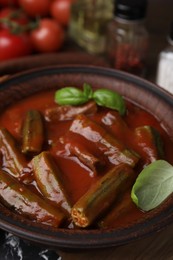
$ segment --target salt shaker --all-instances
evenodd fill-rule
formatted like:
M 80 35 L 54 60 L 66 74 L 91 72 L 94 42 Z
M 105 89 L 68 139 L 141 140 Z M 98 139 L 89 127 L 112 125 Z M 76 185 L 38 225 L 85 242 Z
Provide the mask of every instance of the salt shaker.
M 156 79 L 156 83 L 168 91 L 173 94 L 173 24 L 172 22 L 170 32 L 167 38 L 168 42 L 168 44 L 165 49 L 164 49 L 160 52 L 158 62 Z
M 111 22 L 108 26 L 107 45 L 107 53 L 110 63 L 113 68 L 125 71 L 142 76 L 144 76 L 146 69 L 146 63 L 145 65 L 147 51 L 148 47 L 149 38 L 149 34 L 145 26 L 145 21 L 147 6 L 147 0 L 115 0 L 114 13 L 114 17 Z

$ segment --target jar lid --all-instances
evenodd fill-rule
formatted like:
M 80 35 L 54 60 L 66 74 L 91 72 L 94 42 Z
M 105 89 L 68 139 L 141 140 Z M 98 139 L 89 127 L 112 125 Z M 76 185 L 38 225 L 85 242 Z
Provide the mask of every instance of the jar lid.
M 123 19 L 130 20 L 137 20 L 142 19 L 145 17 L 146 13 L 147 6 L 148 2 L 147 0 L 115 0 L 115 8 L 114 12 L 115 16 Z

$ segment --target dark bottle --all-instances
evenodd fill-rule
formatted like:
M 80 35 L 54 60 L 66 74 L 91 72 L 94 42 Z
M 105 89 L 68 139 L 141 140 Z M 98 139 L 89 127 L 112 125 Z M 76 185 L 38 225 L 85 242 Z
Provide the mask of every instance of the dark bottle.
M 115 0 L 114 13 L 114 18 L 110 23 L 108 27 L 108 33 L 107 40 L 108 38 L 107 47 L 107 51 L 108 57 L 113 68 L 129 72 L 137 75 L 144 76 L 146 69 L 145 61 L 147 53 L 149 36 L 144 24 L 146 14 L 147 6 L 147 0 Z

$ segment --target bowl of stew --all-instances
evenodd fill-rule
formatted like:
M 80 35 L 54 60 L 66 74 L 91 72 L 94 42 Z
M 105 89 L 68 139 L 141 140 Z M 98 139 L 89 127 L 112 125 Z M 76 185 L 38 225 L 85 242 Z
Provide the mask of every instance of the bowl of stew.
M 56 66 L 31 70 L 17 74 L 2 82 L 0 86 L 0 164 L 0 228 L 10 232 L 22 238 L 55 248 L 81 249 L 107 247 L 124 244 L 143 237 L 159 230 L 170 224 L 173 217 L 173 199 L 171 194 L 160 205 L 149 211 L 142 210 L 132 201 L 131 194 L 132 188 L 140 172 L 153 162 L 160 160 L 166 160 L 169 164 L 173 165 L 173 97 L 169 94 L 154 84 L 136 76 L 123 72 L 105 68 L 90 66 L 70 66 Z M 107 106 L 108 101 L 107 92 L 115 93 L 115 99 L 120 98 L 120 103 L 116 106 L 112 100 L 113 107 Z M 57 97 L 61 99 L 61 103 L 57 103 Z

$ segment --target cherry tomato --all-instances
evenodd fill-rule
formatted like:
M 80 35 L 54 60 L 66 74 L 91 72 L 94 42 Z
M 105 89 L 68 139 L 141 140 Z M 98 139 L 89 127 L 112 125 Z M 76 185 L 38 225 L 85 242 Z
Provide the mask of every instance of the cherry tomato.
M 24 25 L 28 24 L 29 22 L 29 20 L 25 13 L 18 9 L 14 8 L 9 8 L 7 7 L 0 10 L 0 28 L 9 28 L 10 26 L 10 22 L 15 22 L 15 23 L 23 26 Z M 4 22 L 1 20 L 6 19 L 7 22 Z
M 69 22 L 70 17 L 70 13 L 72 0 L 54 0 L 51 5 L 50 8 L 50 12 L 52 17 L 56 19 L 58 22 L 64 26 L 67 26 Z
M 43 52 L 51 52 L 59 50 L 63 43 L 64 39 L 64 31 L 60 24 L 57 23 L 57 22 L 50 18 L 44 18 L 40 20 L 39 27 L 35 29 L 31 32 L 31 40 L 33 47 L 36 51 Z
M 38 16 L 44 16 L 48 14 L 49 10 L 50 4 L 52 0 L 18 0 L 20 5 L 27 14 L 33 17 Z
M 0 0 L 0 6 L 18 6 L 18 0 Z
M 30 39 L 28 35 L 23 33 L 24 34 L 19 34 L 17 35 L 10 33 L 11 32 L 7 29 L 3 29 L 1 30 L 0 31 L 0 61 L 7 60 L 13 58 L 15 58 L 31 54 L 32 50 Z

